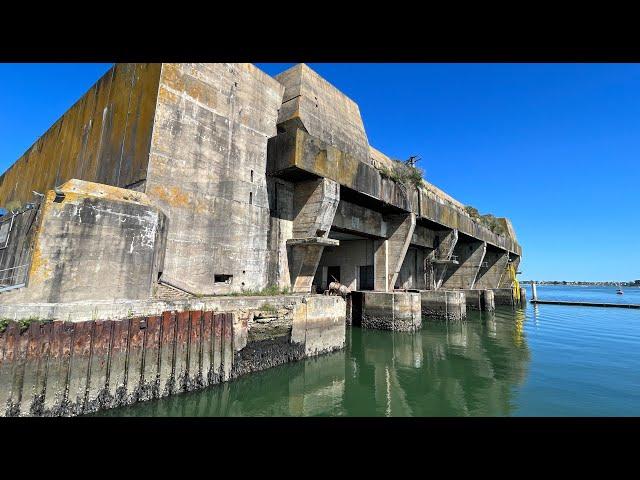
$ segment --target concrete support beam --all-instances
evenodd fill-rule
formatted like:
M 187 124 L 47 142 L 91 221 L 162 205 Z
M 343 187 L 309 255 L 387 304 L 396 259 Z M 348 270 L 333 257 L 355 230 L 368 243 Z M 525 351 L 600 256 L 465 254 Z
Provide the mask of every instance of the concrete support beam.
M 427 289 L 436 290 L 441 287 L 447 271 L 448 267 L 452 262 L 452 256 L 458 240 L 458 230 L 453 230 L 441 231 L 437 232 L 434 241 L 434 249 L 426 260 L 426 265 Z
M 492 250 L 487 250 L 484 259 L 484 264 L 479 270 L 476 281 L 475 286 L 476 289 L 494 289 L 499 287 L 503 278 L 506 274 L 506 269 L 509 257 L 507 251 Z
M 325 246 L 329 245 L 336 246 L 340 242 L 328 238 L 329 233 L 340 198 L 339 185 L 335 182 L 326 178 L 321 178 L 297 183 L 294 188 L 294 205 L 293 238 L 287 241 L 292 289 L 294 292 L 305 293 L 310 292 L 313 280 Z
M 454 248 L 453 255 L 458 261 L 458 265 L 449 265 L 444 276 L 442 287 L 448 289 L 473 289 L 475 284 L 478 272 L 481 267 L 486 252 L 487 246 L 486 242 L 474 240 L 467 240 L 463 242 L 459 240 Z
M 416 218 L 415 214 L 411 213 L 407 215 L 393 215 L 385 217 L 386 229 L 386 239 L 380 240 L 374 242 L 374 289 L 377 291 L 392 291 L 401 268 L 415 228 L 416 222 Z

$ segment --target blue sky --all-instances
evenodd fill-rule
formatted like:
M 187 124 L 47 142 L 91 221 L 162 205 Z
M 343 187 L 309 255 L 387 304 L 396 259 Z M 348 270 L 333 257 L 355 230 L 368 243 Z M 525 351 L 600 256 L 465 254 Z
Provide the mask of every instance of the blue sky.
M 308 64 L 359 104 L 371 145 L 398 159 L 420 154 L 427 179 L 462 202 L 492 214 L 510 217 L 524 252 L 521 267 L 524 279 L 591 280 L 628 280 L 640 278 L 640 65 L 612 64 Z M 109 68 L 110 64 L 0 64 L 0 169 L 4 171 Z M 258 64 L 268 74 L 277 74 L 293 64 Z

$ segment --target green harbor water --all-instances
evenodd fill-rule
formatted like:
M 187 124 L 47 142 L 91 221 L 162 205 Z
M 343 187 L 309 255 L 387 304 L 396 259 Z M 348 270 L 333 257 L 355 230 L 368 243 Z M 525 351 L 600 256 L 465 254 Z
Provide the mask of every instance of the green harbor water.
M 640 416 L 640 310 L 528 304 L 525 309 L 499 308 L 494 314 L 474 313 L 463 323 L 425 323 L 421 332 L 413 334 L 347 328 L 347 347 L 343 351 L 277 367 L 203 390 L 103 412 L 104 416 L 536 416 Z M 612 287 L 564 287 L 538 286 L 538 297 L 545 299 L 640 303 L 640 289 L 625 289 L 625 296 L 616 296 Z

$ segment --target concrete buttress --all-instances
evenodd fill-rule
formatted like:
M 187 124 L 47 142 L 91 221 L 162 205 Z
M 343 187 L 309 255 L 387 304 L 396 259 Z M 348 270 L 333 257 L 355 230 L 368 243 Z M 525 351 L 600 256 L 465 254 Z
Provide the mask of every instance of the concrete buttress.
M 481 267 L 479 271 L 475 286 L 478 289 L 494 289 L 500 286 L 502 279 L 505 274 L 509 258 L 508 253 L 503 251 L 487 250 L 484 261 L 486 265 Z
M 441 287 L 448 267 L 452 260 L 453 253 L 458 240 L 458 230 L 454 230 L 438 232 L 434 245 L 434 250 L 426 261 L 429 265 L 427 269 L 428 275 L 430 279 L 427 286 L 431 289 L 435 290 Z
M 442 287 L 446 289 L 473 289 L 475 284 L 477 275 L 482 264 L 486 251 L 486 242 L 473 240 L 463 241 L 460 238 L 454 249 L 453 255 L 457 257 L 458 265 L 449 265 L 443 280 Z
M 294 205 L 293 238 L 287 240 L 292 290 L 296 292 L 310 292 L 313 279 L 323 251 L 325 246 L 338 246 L 339 241 L 327 238 L 331 227 L 340 198 L 339 184 L 326 178 L 321 179 L 299 182 L 295 184 L 294 193 Z
M 389 215 L 384 218 L 387 228 L 387 239 L 374 241 L 374 289 L 380 291 L 392 291 L 403 263 L 416 225 L 416 218 L 415 214 L 411 213 L 407 215 Z

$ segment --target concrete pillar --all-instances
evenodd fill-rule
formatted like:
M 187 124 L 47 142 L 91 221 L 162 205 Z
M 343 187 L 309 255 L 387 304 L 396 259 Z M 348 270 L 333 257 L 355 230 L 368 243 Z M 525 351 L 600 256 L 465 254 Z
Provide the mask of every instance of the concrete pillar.
M 294 217 L 293 224 L 293 238 L 287 241 L 292 291 L 302 293 L 310 292 L 312 283 L 325 246 L 332 246 L 339 245 L 339 241 L 329 239 L 328 236 L 339 201 L 340 196 L 337 182 L 324 178 L 295 183 L 294 189 L 293 208 Z
M 449 265 L 452 261 L 452 256 L 458 240 L 458 230 L 452 230 L 440 231 L 436 233 L 434 244 L 434 249 L 429 255 L 425 263 L 427 282 L 426 289 L 435 290 L 441 287 Z
M 421 311 L 423 320 L 452 320 L 457 321 L 466 319 L 466 298 L 465 293 L 461 291 L 431 290 L 420 291 L 421 299 Z
M 474 288 L 479 289 L 495 289 L 499 287 L 505 275 L 509 257 L 507 252 L 503 250 L 487 249 L 484 259 L 486 266 L 483 265 L 479 270 Z
M 391 215 L 384 218 L 386 226 L 386 238 L 383 240 L 378 240 L 374 242 L 374 289 L 377 291 L 392 291 L 401 268 L 415 228 L 416 222 L 416 217 L 414 213 L 406 215 Z
M 495 311 L 495 300 L 493 290 L 487 290 L 467 289 L 462 291 L 464 291 L 466 298 L 466 307 L 468 310 L 485 311 Z
M 513 290 L 510 288 L 495 288 L 491 290 L 494 292 L 495 302 L 496 306 L 514 306 L 515 302 L 513 294 Z
M 457 257 L 458 265 L 452 264 L 448 266 L 443 279 L 442 288 L 449 289 L 473 289 L 475 284 L 478 273 L 484 259 L 487 248 L 486 242 L 474 240 L 466 240 L 458 239 L 452 255 Z

